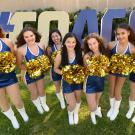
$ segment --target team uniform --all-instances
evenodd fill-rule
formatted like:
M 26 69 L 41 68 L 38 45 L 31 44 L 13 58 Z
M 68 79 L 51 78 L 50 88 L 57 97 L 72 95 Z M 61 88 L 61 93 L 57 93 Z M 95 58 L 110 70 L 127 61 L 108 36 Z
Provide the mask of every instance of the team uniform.
M 129 77 L 129 80 L 135 83 L 135 73 L 131 73 Z
M 58 74 L 54 71 L 54 65 L 52 65 L 51 72 L 51 77 L 53 81 L 60 81 L 62 78 L 62 76 Z M 52 45 L 54 46 L 51 46 L 52 53 L 56 51 L 58 51 L 58 50 L 55 44 Z
M 73 90 L 82 90 L 83 86 L 83 83 L 79 84 L 70 84 L 63 79 L 62 80 L 62 85 L 63 93 L 71 93 L 75 91 Z M 76 65 L 77 63 L 75 57 L 72 62 L 71 60 L 69 63 L 69 65 Z
M 44 50 L 43 49 L 38 46 L 40 45 L 37 45 L 38 51 L 37 55 L 33 54 L 30 49 L 27 45 L 25 45 L 26 49 L 25 55 L 25 59 L 28 63 L 29 61 L 30 60 L 35 59 L 39 56 L 44 55 Z M 39 77 L 35 79 L 31 78 L 28 74 L 27 71 L 24 75 L 24 79 L 26 84 L 28 84 L 32 83 L 36 81 L 44 78 L 44 75 L 42 75 Z
M 84 84 L 84 89 L 87 94 L 95 93 L 98 92 L 102 92 L 104 89 L 104 83 L 105 77 L 93 76 L 95 75 L 91 76 L 93 75 L 89 75 L 89 77 L 88 75 Z
M 87 94 L 89 94 L 99 92 L 103 92 L 104 88 L 104 82 L 105 78 L 104 77 L 94 76 L 88 76 L 86 80 L 86 82 L 85 86 L 86 84 L 85 89 Z
M 124 52 L 123 54 L 127 55 L 131 55 L 131 46 L 130 42 L 128 42 L 127 47 Z M 111 56 L 115 54 L 118 54 L 117 48 L 118 48 L 119 43 L 116 43 L 116 45 L 114 47 L 110 52 L 110 54 Z M 110 72 L 110 74 L 118 77 L 127 77 L 127 75 L 118 74 L 116 73 L 117 74 L 113 73 Z
M 4 73 L 0 72 L 0 88 L 6 87 L 14 84 L 18 82 L 15 71 L 13 71 L 9 73 Z M 11 50 L 0 38 L 0 52 L 11 52 Z

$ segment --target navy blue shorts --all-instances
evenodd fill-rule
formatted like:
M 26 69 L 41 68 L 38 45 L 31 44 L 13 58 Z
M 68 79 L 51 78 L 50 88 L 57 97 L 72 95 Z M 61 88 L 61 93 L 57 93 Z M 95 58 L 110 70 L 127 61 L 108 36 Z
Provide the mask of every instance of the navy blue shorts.
M 104 89 L 104 82 L 105 78 L 104 77 L 92 76 L 88 76 L 86 80 L 86 84 L 85 88 L 86 86 L 85 90 L 86 88 L 86 93 L 89 93 L 87 94 L 91 93 L 102 92 Z
M 10 73 L 0 73 L 0 88 L 3 88 L 14 84 L 18 82 L 15 71 L 14 71 Z
M 35 82 L 39 80 L 44 78 L 44 75 L 41 76 L 35 79 L 29 77 L 28 73 L 26 72 L 24 75 L 24 80 L 26 84 L 30 84 Z
M 53 66 L 51 69 L 51 76 L 53 81 L 61 81 L 62 78 L 63 77 L 55 72 Z
M 62 85 L 63 93 L 71 93 L 75 91 L 76 90 L 82 90 L 83 88 L 83 83 L 79 84 L 71 84 L 67 83 L 63 78 L 62 81 Z
M 135 73 L 131 73 L 129 77 L 129 80 L 135 83 Z

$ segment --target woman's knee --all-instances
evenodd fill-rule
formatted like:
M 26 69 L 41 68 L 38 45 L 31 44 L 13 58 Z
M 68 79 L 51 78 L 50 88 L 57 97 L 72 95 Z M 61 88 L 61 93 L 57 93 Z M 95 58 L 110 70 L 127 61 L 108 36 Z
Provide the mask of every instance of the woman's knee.
M 39 97 L 40 96 L 44 96 L 45 94 L 45 90 L 43 89 L 42 89 L 38 90 Z
M 32 90 L 31 92 L 30 90 L 31 97 L 32 99 L 36 99 L 39 95 L 37 90 Z
M 92 112 L 96 110 L 97 106 L 96 101 L 93 101 L 88 103 L 90 111 L 92 111 Z
M 22 108 L 23 106 L 23 101 L 21 100 L 16 100 L 18 101 L 14 101 L 14 104 L 16 108 Z
M 68 105 L 68 110 L 71 110 L 69 111 L 74 110 L 75 106 L 76 106 L 76 102 L 72 102 L 74 103 L 70 102 Z

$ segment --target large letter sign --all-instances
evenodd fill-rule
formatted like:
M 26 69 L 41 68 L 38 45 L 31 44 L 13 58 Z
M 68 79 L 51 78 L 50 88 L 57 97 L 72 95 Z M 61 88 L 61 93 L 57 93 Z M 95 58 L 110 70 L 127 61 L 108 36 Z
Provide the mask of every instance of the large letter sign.
M 14 25 L 10 25 L 9 22 L 11 15 L 11 13 L 9 12 L 1 12 L 0 15 L 0 27 L 1 25 L 3 29 L 7 32 L 10 32 L 8 31 L 12 32 L 14 28 Z
M 38 21 L 38 30 L 43 36 L 41 40 L 43 42 L 46 44 L 47 44 L 49 32 L 50 24 L 51 21 L 58 21 L 58 28 L 62 34 L 63 38 L 64 36 L 69 30 L 69 16 L 67 12 L 61 11 L 44 11 L 46 12 L 42 12 L 39 16 Z
M 133 29 L 135 32 L 135 11 L 132 11 L 129 18 L 129 24 Z
M 26 21 L 36 21 L 36 12 L 16 12 L 11 18 L 10 23 L 13 24 L 14 24 L 15 28 L 14 26 L 14 31 L 10 33 L 10 36 L 14 42 L 16 38 L 18 34 L 19 34 L 23 27 L 23 23 Z
M 82 10 L 76 20 L 75 25 L 74 23 L 73 33 L 75 33 L 79 39 L 82 39 L 82 35 L 84 30 L 84 27 L 87 21 L 88 29 L 88 33 L 92 33 L 94 32 L 98 33 L 98 23 L 97 19 L 96 10 Z
M 61 32 L 63 37 L 69 30 L 69 16 L 67 12 L 61 11 L 45 11 L 40 14 L 38 20 L 38 31 L 41 33 L 42 37 L 41 41 L 44 42 L 45 45 L 47 45 L 48 38 L 49 32 L 50 22 L 53 21 L 58 21 L 58 28 Z M 20 31 L 23 27 L 23 22 L 28 21 L 36 21 L 36 16 L 37 18 L 36 12 L 18 12 L 14 13 L 12 17 L 10 12 L 1 12 L 0 17 L 0 26 L 2 26 L 5 31 L 10 32 L 9 34 L 11 39 L 12 39 L 14 42 L 17 35 L 18 35 Z M 87 23 L 88 30 L 88 34 L 94 32 L 99 33 L 98 26 L 98 22 L 97 17 L 96 10 L 81 10 L 81 11 L 76 20 L 72 31 L 73 32 L 76 34 L 80 41 L 82 40 L 82 36 L 84 29 L 84 28 Z M 107 41 L 110 41 L 111 39 L 112 27 L 112 23 L 114 18 L 121 18 L 125 17 L 126 13 L 126 10 L 124 9 L 108 9 L 103 16 L 101 20 L 101 24 L 100 35 L 104 37 Z M 129 20 L 129 24 L 134 30 L 135 32 L 135 11 L 132 11 L 130 14 Z
M 125 17 L 126 13 L 126 10 L 124 9 L 111 9 L 107 10 L 107 11 L 104 15 L 101 20 L 101 31 L 100 35 L 105 38 L 106 38 L 107 41 L 110 41 L 111 39 L 112 27 L 112 23 L 114 18 L 121 18 Z

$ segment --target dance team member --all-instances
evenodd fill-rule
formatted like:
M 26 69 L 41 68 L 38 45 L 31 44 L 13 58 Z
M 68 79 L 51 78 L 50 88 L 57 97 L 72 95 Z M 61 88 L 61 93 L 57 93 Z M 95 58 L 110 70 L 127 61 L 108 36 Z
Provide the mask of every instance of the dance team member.
M 116 30 L 116 35 L 117 41 L 113 42 L 112 42 L 108 45 L 108 49 L 110 50 L 111 57 L 114 54 L 123 54 L 130 55 L 135 52 L 134 43 L 135 45 L 135 35 L 133 31 L 129 25 L 127 24 L 121 23 L 123 24 L 119 24 Z M 111 107 L 107 114 L 107 117 L 109 117 L 111 121 L 115 120 L 119 112 L 119 108 L 121 103 L 122 98 L 121 96 L 121 92 L 122 88 L 127 76 L 120 74 L 116 74 L 110 73 L 109 78 L 109 89 L 110 105 Z
M 49 110 L 49 108 L 47 104 L 46 103 L 46 94 L 44 90 L 44 75 L 42 75 L 39 77 L 35 79 L 31 78 L 28 73 L 26 69 L 26 66 L 23 61 L 29 62 L 30 60 L 35 59 L 39 56 L 41 56 L 45 54 L 44 45 L 40 43 L 41 36 L 34 28 L 30 27 L 26 26 L 28 27 L 24 27 L 22 31 L 20 33 L 17 38 L 17 42 L 16 42 L 18 50 L 17 53 L 17 64 L 20 69 L 25 71 L 24 77 L 24 81 L 27 87 L 30 92 L 32 101 L 33 103 L 36 107 L 39 112 L 39 113 L 43 114 L 44 111 L 48 112 Z
M 47 53 L 51 60 L 51 57 L 53 54 L 54 53 L 60 50 L 61 50 L 62 46 L 62 38 L 61 34 L 59 30 L 55 29 L 56 30 L 52 30 L 49 35 L 49 40 L 47 49 Z M 52 59 L 51 77 L 51 78 L 54 84 L 56 91 L 56 95 L 60 103 L 62 109 L 66 108 L 65 107 L 65 103 L 63 95 L 63 92 L 61 90 L 61 82 L 62 76 L 58 74 L 54 71 L 54 64 Z
M 104 83 L 105 77 L 102 77 L 93 75 L 89 75 L 86 80 L 85 85 L 86 96 L 90 112 L 91 118 L 93 124 L 96 124 L 96 115 L 100 117 L 102 117 L 101 108 L 102 107 L 98 107 L 99 105 L 100 100 L 102 93 L 104 89 Z M 86 60 L 91 57 L 94 56 L 107 55 L 106 50 L 104 46 L 104 43 L 103 38 L 101 38 L 98 34 L 94 33 L 92 33 L 85 38 L 84 43 L 84 64 L 87 69 L 87 65 L 88 67 Z M 106 66 L 105 68 L 107 68 Z
M 12 125 L 15 129 L 18 129 L 20 126 L 16 118 L 9 102 L 7 96 L 9 96 L 12 102 L 15 106 L 17 110 L 20 114 L 25 122 L 28 122 L 29 118 L 25 110 L 23 102 L 21 98 L 21 94 L 19 89 L 18 82 L 15 71 L 11 71 L 13 72 L 7 73 L 0 72 L 0 107 L 2 111 L 3 114 L 11 121 Z M 10 39 L 6 38 L 5 39 L 5 35 L 3 30 L 0 26 L 0 53 L 9 52 L 15 54 L 14 47 L 14 45 Z
M 61 75 L 62 75 L 62 69 L 61 71 L 60 67 L 65 67 L 67 65 L 77 65 L 75 64 L 83 65 L 82 50 L 81 52 L 80 44 L 78 40 L 75 35 L 76 34 L 71 33 L 67 33 L 64 38 L 63 41 L 63 43 L 62 52 L 57 54 L 54 65 L 54 68 L 55 72 Z M 68 105 L 67 109 L 68 111 L 69 124 L 71 125 L 79 123 L 78 122 L 78 114 L 81 102 L 81 96 L 82 84 L 70 84 L 63 79 L 62 80 L 62 85 L 64 96 L 65 94 L 66 101 Z

